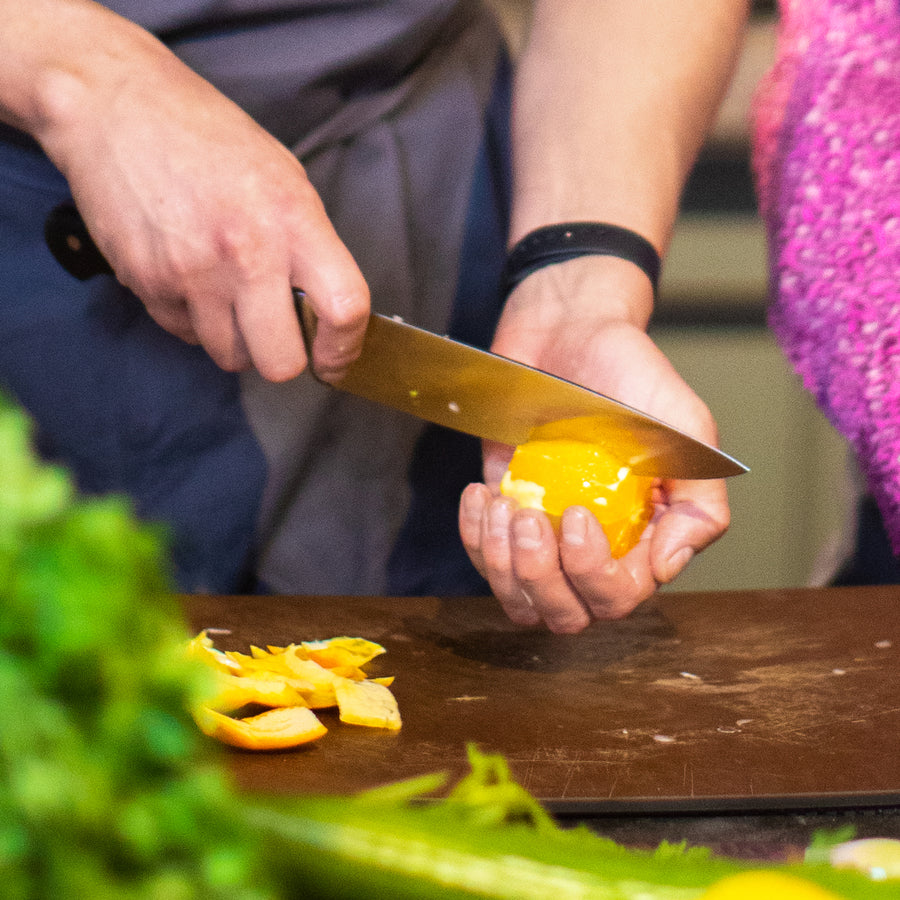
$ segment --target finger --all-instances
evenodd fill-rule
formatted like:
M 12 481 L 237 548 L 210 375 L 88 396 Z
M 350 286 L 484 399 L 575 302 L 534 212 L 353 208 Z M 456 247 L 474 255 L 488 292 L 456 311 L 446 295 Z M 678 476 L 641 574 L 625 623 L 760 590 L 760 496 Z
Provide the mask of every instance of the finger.
M 508 467 L 515 448 L 504 444 L 492 441 L 483 441 L 483 464 L 484 484 L 496 489 L 499 485 Z
M 665 485 L 666 501 L 664 512 L 655 523 L 651 549 L 651 561 L 656 581 L 668 584 L 687 565 L 694 555 L 722 536 L 729 526 L 730 514 L 727 498 L 727 490 L 724 480 L 670 482 Z
M 518 583 L 513 569 L 510 543 L 511 537 L 510 528 L 515 509 L 514 502 L 502 497 L 494 497 L 486 504 L 485 513 L 482 518 L 481 549 L 484 562 L 484 572 L 493 592 L 511 621 L 523 625 L 535 625 L 541 623 L 541 616 L 530 594 L 522 589 Z
M 193 326 L 187 305 L 183 301 L 173 300 L 171 301 L 156 301 L 145 304 L 147 311 L 153 320 L 165 330 L 187 343 L 194 345 L 200 344 L 200 340 Z
M 463 545 L 472 563 L 482 576 L 486 577 L 485 564 L 481 546 L 482 520 L 486 513 L 487 506 L 491 498 L 489 490 L 482 484 L 474 483 L 469 485 L 462 491 L 459 513 L 459 530 Z
M 338 381 L 360 353 L 370 311 L 370 299 L 368 287 L 362 273 L 324 215 L 316 232 L 307 231 L 303 255 L 295 261 L 292 273 L 293 285 L 303 290 L 318 319 L 313 346 L 313 366 L 317 375 L 325 381 Z
M 258 282 L 242 290 L 236 300 L 234 309 L 238 328 L 238 335 L 245 343 L 249 358 L 262 377 L 273 382 L 283 382 L 295 377 L 305 368 L 306 358 L 301 331 L 295 308 L 291 287 L 284 278 L 275 278 L 270 281 Z
M 574 589 L 593 615 L 599 619 L 620 619 L 653 594 L 657 587 L 649 561 L 649 551 L 654 526 L 650 525 L 636 547 L 620 560 L 611 556 L 609 543 L 598 521 L 586 508 L 575 506 L 564 511 L 560 532 L 560 556 L 563 569 Z
M 562 571 L 556 535 L 546 515 L 535 510 L 521 509 L 514 514 L 512 522 L 512 565 L 519 588 L 530 598 L 549 629 L 557 633 L 578 633 L 590 623 L 590 616 Z
M 313 352 L 316 373 L 323 381 L 338 382 L 360 353 L 370 310 L 368 289 L 362 284 L 357 286 L 337 291 L 323 298 L 310 294 L 310 301 L 318 311 L 325 310 L 324 317 L 320 317 L 313 345 Z
M 187 308 L 193 328 L 201 344 L 216 364 L 225 371 L 234 372 L 242 371 L 250 367 L 251 360 L 246 343 L 240 332 L 235 311 L 231 304 L 231 298 L 216 292 L 205 296 L 199 293 L 188 302 Z

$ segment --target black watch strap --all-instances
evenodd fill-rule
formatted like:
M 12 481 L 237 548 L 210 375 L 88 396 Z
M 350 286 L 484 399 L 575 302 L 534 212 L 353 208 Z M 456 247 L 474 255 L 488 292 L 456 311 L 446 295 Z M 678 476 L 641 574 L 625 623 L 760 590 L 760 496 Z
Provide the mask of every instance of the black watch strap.
M 661 266 L 659 254 L 649 241 L 635 232 L 620 226 L 594 222 L 579 222 L 545 226 L 534 230 L 519 241 L 509 253 L 504 274 L 504 296 L 508 295 L 525 277 L 544 266 L 588 255 L 610 255 L 630 261 L 639 267 L 650 280 L 655 294 L 657 290 Z

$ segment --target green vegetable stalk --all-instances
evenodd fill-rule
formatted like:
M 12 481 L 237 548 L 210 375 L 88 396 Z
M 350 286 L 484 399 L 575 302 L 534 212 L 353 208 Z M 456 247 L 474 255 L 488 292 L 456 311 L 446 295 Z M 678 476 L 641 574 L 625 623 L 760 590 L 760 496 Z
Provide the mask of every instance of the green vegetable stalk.
M 424 798 L 442 784 L 438 775 L 373 791 L 347 799 L 304 797 L 249 810 L 248 815 L 285 864 L 278 876 L 290 896 L 311 896 L 328 900 L 356 900 L 360 897 L 423 898 L 489 898 L 495 900 L 682 900 L 701 898 L 709 886 L 729 875 L 752 869 L 771 868 L 714 856 L 707 849 L 664 843 L 652 851 L 627 849 L 581 826 L 562 830 L 531 795 L 512 780 L 503 758 L 483 755 L 470 746 L 471 773 L 454 787 L 446 799 L 429 802 Z M 835 871 L 827 865 L 778 865 L 778 870 L 818 884 L 849 900 L 885 900 L 899 896 L 898 883 L 876 883 L 857 873 Z M 291 860 L 304 859 L 299 868 Z

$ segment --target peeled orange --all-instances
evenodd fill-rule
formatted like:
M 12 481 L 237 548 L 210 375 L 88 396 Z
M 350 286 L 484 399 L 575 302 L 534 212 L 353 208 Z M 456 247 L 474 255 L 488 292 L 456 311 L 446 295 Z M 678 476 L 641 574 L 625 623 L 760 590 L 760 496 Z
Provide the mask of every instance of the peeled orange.
M 574 505 L 586 506 L 599 521 L 609 541 L 613 558 L 621 557 L 634 547 L 653 513 L 652 494 L 653 478 L 636 475 L 602 444 L 573 437 L 571 428 L 554 430 L 550 425 L 534 431 L 531 439 L 517 447 L 501 484 L 501 493 L 517 500 L 520 506 L 544 510 L 556 527 L 565 509 Z

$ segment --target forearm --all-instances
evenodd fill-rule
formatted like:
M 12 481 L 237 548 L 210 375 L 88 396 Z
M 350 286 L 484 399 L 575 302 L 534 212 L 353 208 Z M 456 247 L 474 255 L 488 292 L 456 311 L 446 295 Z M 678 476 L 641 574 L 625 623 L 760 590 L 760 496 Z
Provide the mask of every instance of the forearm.
M 517 73 L 513 121 L 515 190 L 510 241 L 543 224 L 580 220 L 606 221 L 628 227 L 647 237 L 662 253 L 667 247 L 683 184 L 709 128 L 732 71 L 749 3 L 742 0 L 537 0 L 531 30 Z
M 116 70 L 135 49 L 136 44 L 148 49 L 156 41 L 138 27 L 91 0 L 31 0 L 26 5 L 17 0 L 0 0 L 0 57 L 5 62 L 0 69 L 0 119 L 39 138 L 65 112 L 64 103 L 81 87 L 88 88 L 105 73 L 110 78 L 117 78 Z
M 131 103 L 139 93 L 154 93 L 154 86 L 181 80 L 200 93 L 213 90 L 189 70 L 160 41 L 139 26 L 91 0 L 0 0 L 0 119 L 34 136 L 67 177 L 69 168 L 91 148 L 91 134 L 99 131 L 103 120 L 113 119 L 120 103 Z
M 651 241 L 661 254 L 665 251 L 685 180 L 708 129 L 731 72 L 748 4 L 739 0 L 536 0 L 532 28 L 517 72 L 513 111 L 514 188 L 510 244 L 541 226 L 583 220 L 606 222 L 632 229 Z M 638 546 L 620 560 L 614 560 L 598 523 L 584 509 L 566 514 L 557 533 L 543 514 L 509 507 L 509 500 L 477 485 L 465 494 L 459 524 L 465 547 L 512 619 L 568 633 L 583 628 L 591 617 L 620 617 L 677 575 L 693 555 L 724 533 L 730 518 L 723 480 L 681 481 L 662 480 L 655 519 Z M 536 269 L 509 293 L 492 345 L 493 351 L 569 379 L 664 420 L 706 442 L 717 443 L 716 426 L 707 408 L 679 376 L 645 332 L 654 299 L 650 280 L 637 264 L 608 255 L 588 255 Z M 509 456 L 508 448 L 488 447 L 485 458 L 485 483 L 498 482 Z

